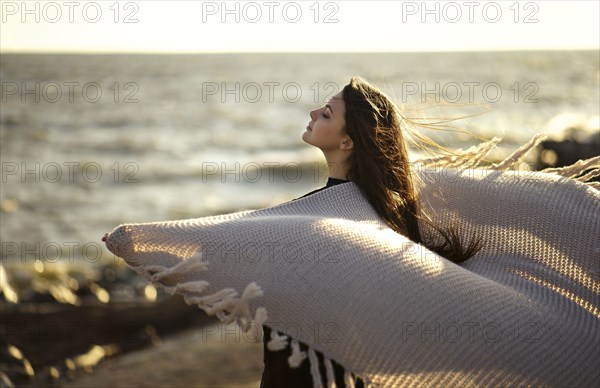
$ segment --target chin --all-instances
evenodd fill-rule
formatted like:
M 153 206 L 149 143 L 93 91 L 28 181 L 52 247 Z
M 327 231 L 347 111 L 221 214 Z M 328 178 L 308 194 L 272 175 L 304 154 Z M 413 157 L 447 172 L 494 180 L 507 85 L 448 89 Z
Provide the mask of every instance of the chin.
M 308 131 L 305 131 L 302 135 L 302 140 L 307 143 L 312 145 L 307 139 L 307 137 Z

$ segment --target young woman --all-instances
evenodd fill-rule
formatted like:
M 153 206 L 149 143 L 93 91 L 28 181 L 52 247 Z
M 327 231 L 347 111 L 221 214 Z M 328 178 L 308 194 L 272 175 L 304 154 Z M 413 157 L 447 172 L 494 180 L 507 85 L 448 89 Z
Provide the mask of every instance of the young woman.
M 351 181 L 357 184 L 375 210 L 392 229 L 416 242 L 420 243 L 444 257 L 456 263 L 463 262 L 476 253 L 480 245 L 473 238 L 467 246 L 461 241 L 456 230 L 443 230 L 434 227 L 443 238 L 442 244 L 423 240 L 419 228 L 419 222 L 428 222 L 421 216 L 417 193 L 412 177 L 404 136 L 404 119 L 397 107 L 383 92 L 359 77 L 353 77 L 350 82 L 324 106 L 310 112 L 310 121 L 302 137 L 305 142 L 319 148 L 323 153 L 329 167 L 329 178 L 326 186 L 305 195 L 306 196 L 335 185 Z M 269 351 L 267 345 L 273 331 L 264 325 L 264 367 L 261 388 L 280 387 L 312 387 L 312 377 L 307 359 L 297 368 L 289 368 L 287 359 L 291 354 L 291 348 L 278 351 Z M 332 361 L 337 387 L 344 387 L 344 369 Z M 326 373 L 322 354 L 316 351 L 324 387 Z M 362 380 L 355 379 L 356 388 L 364 386 Z M 300 350 L 306 350 L 307 346 L 300 342 Z

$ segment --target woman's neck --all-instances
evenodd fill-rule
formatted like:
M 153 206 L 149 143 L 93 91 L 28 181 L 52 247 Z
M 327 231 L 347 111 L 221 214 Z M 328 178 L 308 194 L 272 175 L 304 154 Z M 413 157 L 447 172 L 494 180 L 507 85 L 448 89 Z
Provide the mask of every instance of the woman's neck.
M 345 180 L 348 180 L 348 169 L 343 169 L 332 167 L 328 162 L 329 172 L 329 178 Z
M 329 177 L 336 179 L 347 180 L 348 169 L 346 159 L 342 160 L 338 155 L 335 155 L 339 157 L 326 157 L 329 173 Z

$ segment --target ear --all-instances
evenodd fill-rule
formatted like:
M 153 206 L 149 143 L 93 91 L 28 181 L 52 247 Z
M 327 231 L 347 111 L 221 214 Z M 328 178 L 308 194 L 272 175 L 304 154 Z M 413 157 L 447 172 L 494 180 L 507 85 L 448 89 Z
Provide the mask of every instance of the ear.
M 345 150 L 349 150 L 354 148 L 352 139 L 348 136 L 347 136 L 345 140 L 340 144 L 340 149 Z

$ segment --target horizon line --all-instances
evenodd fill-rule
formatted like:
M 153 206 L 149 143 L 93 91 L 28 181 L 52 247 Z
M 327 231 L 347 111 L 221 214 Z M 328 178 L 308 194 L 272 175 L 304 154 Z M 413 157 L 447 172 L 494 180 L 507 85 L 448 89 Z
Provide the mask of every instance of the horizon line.
M 534 51 L 538 52 L 543 51 L 600 51 L 600 47 L 581 47 L 579 48 L 504 48 L 482 49 L 457 49 L 425 50 L 397 50 L 383 51 L 379 50 L 369 51 L 333 51 L 329 50 L 323 51 L 272 51 L 262 50 L 254 51 L 250 50 L 246 51 L 213 51 L 209 50 L 205 51 L 191 51 L 145 50 L 135 50 L 131 51 L 119 50 L 28 50 L 0 49 L 0 54 L 32 54 L 47 55 L 51 54 L 58 55 L 181 55 L 222 54 L 226 55 L 237 54 L 344 54 L 379 54 L 446 53 L 463 53 L 486 52 L 515 52 Z

